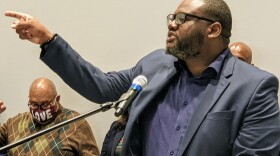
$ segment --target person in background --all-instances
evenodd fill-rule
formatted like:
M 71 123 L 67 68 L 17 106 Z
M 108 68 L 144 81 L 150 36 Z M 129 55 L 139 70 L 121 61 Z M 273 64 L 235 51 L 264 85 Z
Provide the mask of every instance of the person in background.
M 6 106 L 4 105 L 3 101 L 0 101 L 0 114 L 6 110 Z M 7 155 L 6 152 L 1 153 L 0 151 L 0 156 L 6 156 Z
M 0 114 L 6 110 L 6 107 L 3 102 L 4 101 L 0 101 Z
M 270 73 L 243 62 L 232 55 L 228 47 L 230 42 L 232 23 L 231 13 L 227 4 L 222 0 L 183 0 L 174 12 L 167 16 L 167 26 L 168 30 L 165 49 L 160 49 L 153 51 L 136 63 L 134 67 L 124 70 L 105 73 L 84 59 L 59 35 L 50 31 L 35 18 L 27 14 L 10 11 L 5 12 L 5 16 L 17 18 L 11 27 L 18 33 L 20 39 L 25 39 L 40 45 L 42 50 L 39 58 L 62 78 L 66 83 L 86 98 L 96 103 L 103 103 L 111 101 L 117 101 L 122 94 L 126 93 L 135 77 L 143 74 L 147 79 L 148 85 L 141 91 L 128 108 L 129 114 L 124 133 L 121 155 L 128 156 L 132 155 L 137 156 L 143 155 L 148 156 L 176 155 L 201 156 L 236 156 L 240 155 L 255 156 L 267 155 L 274 156 L 278 155 L 280 148 L 280 121 L 278 99 L 278 80 L 276 76 Z
M 1 147 L 15 142 L 19 140 L 48 128 L 79 115 L 78 113 L 72 110 L 64 108 L 60 103 L 60 95 L 57 94 L 56 88 L 53 82 L 46 78 L 38 78 L 31 84 L 29 92 L 29 102 L 26 104 L 29 108 L 29 112 L 20 113 L 13 117 L 8 119 L 0 128 L 0 145 Z M 63 155 L 72 156 L 70 155 L 90 156 L 99 155 L 99 151 L 91 129 L 86 120 L 82 119 L 59 128 L 38 137 L 30 141 L 28 141 L 6 151 L 8 155 L 16 155 L 57 156 Z
M 246 44 L 243 42 L 235 42 L 231 44 L 230 43 L 229 48 L 232 54 L 241 60 L 250 64 L 252 64 L 252 51 L 250 47 Z
M 111 155 L 117 156 L 121 155 L 122 148 L 123 144 L 123 137 L 125 129 L 126 124 L 128 119 L 128 116 L 127 111 L 119 117 L 118 120 L 114 121 L 111 125 L 109 130 L 106 135 L 104 139 L 101 152 L 101 156 L 113 156 Z

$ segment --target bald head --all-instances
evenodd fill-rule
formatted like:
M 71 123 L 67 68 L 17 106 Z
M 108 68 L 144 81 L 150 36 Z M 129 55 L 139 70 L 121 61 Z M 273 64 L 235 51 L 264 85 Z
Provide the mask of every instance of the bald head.
M 35 121 L 39 124 L 47 124 L 54 120 L 55 119 L 60 108 L 59 99 L 60 101 L 60 97 L 61 96 L 57 95 L 56 89 L 54 83 L 50 80 L 46 78 L 38 78 L 31 84 L 29 92 L 29 104 L 28 104 L 30 111 L 30 113 Z
M 45 101 L 51 99 L 57 94 L 56 89 L 54 83 L 50 80 L 46 78 L 38 78 L 31 84 L 29 92 L 29 98 L 35 101 Z
M 229 47 L 233 55 L 240 59 L 241 60 L 242 60 L 250 64 L 251 64 L 252 60 L 252 52 L 249 46 L 242 42 L 236 42 L 231 44 L 230 43 Z

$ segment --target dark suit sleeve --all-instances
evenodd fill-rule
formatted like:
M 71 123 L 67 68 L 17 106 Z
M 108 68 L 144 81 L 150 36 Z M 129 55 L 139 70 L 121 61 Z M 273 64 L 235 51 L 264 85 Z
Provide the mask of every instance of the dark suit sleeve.
M 104 103 L 110 101 L 116 101 L 123 93 L 127 91 L 134 77 L 133 73 L 133 69 L 134 68 L 117 72 L 111 72 L 105 73 L 98 68 L 82 58 L 69 44 L 58 35 L 55 41 L 51 43 L 47 47 L 43 48 L 41 54 L 40 59 L 55 72 L 73 89 L 89 100 L 98 103 Z
M 275 76 L 269 75 L 261 81 L 255 90 L 253 96 L 247 98 L 251 98 L 250 102 L 246 110 L 244 115 L 242 124 L 238 135 L 235 141 L 233 149 L 233 155 L 241 155 L 264 156 L 276 156 L 279 154 L 280 146 L 280 124 L 279 109 L 277 93 L 278 93 L 278 81 Z

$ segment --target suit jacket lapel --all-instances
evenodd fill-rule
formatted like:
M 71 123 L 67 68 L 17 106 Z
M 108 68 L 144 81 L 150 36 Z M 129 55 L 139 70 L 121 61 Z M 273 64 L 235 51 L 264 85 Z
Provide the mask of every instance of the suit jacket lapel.
M 224 65 L 224 69 L 223 69 L 219 80 L 211 80 L 206 89 L 203 97 L 195 111 L 191 119 L 187 130 L 184 138 L 183 139 L 182 143 L 179 148 L 179 152 L 178 155 L 183 155 L 184 152 L 187 148 L 190 143 L 191 139 L 193 138 L 196 132 L 206 116 L 209 111 L 216 103 L 222 94 L 231 82 L 227 78 L 232 75 L 234 63 L 235 63 L 235 60 L 233 59 L 231 54 L 229 54 L 227 59 L 225 61 Z
M 134 118 L 139 117 L 139 115 L 143 110 L 155 97 L 168 83 L 177 72 L 175 67 L 174 66 L 170 66 L 170 67 L 165 66 L 161 68 L 150 81 L 147 86 L 143 90 L 135 99 L 131 108 L 131 111 L 130 118 Z
M 130 140 L 130 142 L 135 142 L 134 139 L 140 139 L 136 136 L 139 134 L 132 134 L 132 130 L 134 133 L 135 131 L 134 123 L 137 122 L 138 118 L 142 112 L 151 102 L 155 97 L 168 83 L 177 72 L 175 67 L 174 66 L 164 66 L 150 79 L 148 79 L 148 84 L 134 100 L 133 104 L 131 106 L 128 123 L 127 123 L 124 135 L 124 140 Z M 137 151 L 137 149 L 133 149 L 133 143 L 130 147 L 131 144 L 125 141 L 124 143 L 125 151 L 131 153 L 127 155 L 131 155 L 135 154 L 130 152 L 134 151 Z M 129 138 L 131 139 L 126 139 Z

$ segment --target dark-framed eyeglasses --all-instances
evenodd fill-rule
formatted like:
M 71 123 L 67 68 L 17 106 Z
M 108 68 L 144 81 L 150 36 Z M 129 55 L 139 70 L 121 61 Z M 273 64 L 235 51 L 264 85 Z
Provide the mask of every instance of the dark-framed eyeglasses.
M 168 25 L 175 20 L 176 25 L 180 25 L 184 23 L 186 21 L 187 17 L 191 17 L 206 21 L 213 23 L 216 22 L 212 20 L 207 18 L 194 15 L 186 13 L 179 12 L 181 13 L 173 14 L 169 14 L 167 17 L 167 25 Z
M 30 102 L 29 100 L 28 104 L 29 108 L 34 109 L 32 110 L 36 110 L 40 108 L 44 110 L 46 110 L 50 108 L 53 102 L 57 95 L 55 95 L 50 101 L 42 102 L 39 106 L 39 104 L 35 102 Z

